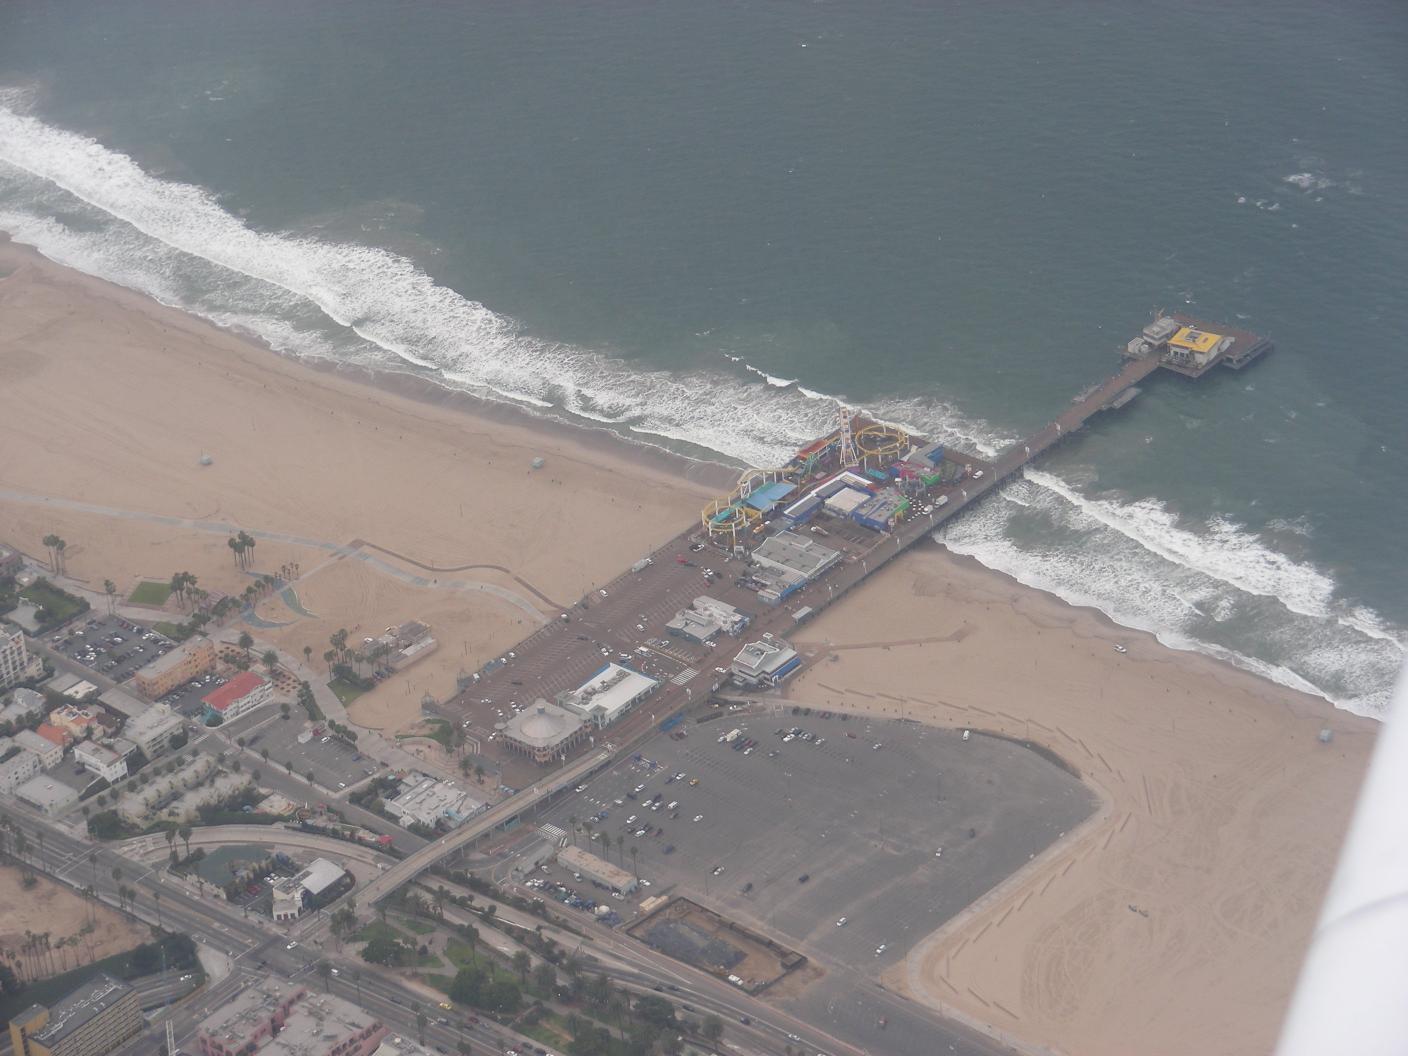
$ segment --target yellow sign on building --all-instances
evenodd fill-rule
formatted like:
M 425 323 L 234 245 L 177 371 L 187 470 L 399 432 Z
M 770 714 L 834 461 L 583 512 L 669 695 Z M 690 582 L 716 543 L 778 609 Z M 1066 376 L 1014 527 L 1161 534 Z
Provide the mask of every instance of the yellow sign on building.
M 1224 335 L 1199 330 L 1185 325 L 1179 329 L 1169 341 L 1169 347 L 1183 349 L 1198 354 L 1205 354 L 1211 352 Z

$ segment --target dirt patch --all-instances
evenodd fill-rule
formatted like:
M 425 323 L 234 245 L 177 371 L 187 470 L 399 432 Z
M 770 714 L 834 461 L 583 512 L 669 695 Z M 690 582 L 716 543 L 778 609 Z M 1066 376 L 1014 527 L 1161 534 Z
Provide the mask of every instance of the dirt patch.
M 93 903 L 66 887 L 37 876 L 35 886 L 24 888 L 18 868 L 0 866 L 0 904 L 6 908 L 0 915 L 0 946 L 7 960 L 24 979 L 31 981 L 62 972 L 130 949 L 150 938 L 149 929 L 102 905 Z M 28 949 L 29 936 L 48 933 L 47 952 Z
M 732 981 L 750 993 L 758 993 L 807 963 L 805 957 L 743 927 L 687 899 L 678 898 L 627 928 L 628 933 L 673 958 Z

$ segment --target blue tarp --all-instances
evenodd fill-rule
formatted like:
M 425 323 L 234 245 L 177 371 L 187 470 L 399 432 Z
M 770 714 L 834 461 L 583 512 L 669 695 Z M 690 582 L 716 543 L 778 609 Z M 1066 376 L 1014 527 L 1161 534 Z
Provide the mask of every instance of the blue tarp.
M 757 488 L 744 499 L 745 504 L 762 512 L 770 510 L 786 497 L 791 494 L 794 489 L 794 485 L 784 482 L 773 482 Z

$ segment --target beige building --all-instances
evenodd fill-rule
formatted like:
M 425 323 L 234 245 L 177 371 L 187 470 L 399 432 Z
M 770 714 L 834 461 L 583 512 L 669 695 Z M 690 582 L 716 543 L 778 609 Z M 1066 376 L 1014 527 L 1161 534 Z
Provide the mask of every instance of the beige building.
M 569 846 L 561 849 L 557 855 L 559 864 L 585 877 L 591 881 L 602 884 L 611 890 L 627 894 L 637 889 L 638 882 L 634 875 L 596 855 L 581 849 Z
M 170 749 L 172 740 L 183 732 L 184 726 L 180 717 L 168 705 L 154 704 L 138 715 L 128 720 L 122 731 L 124 737 L 131 741 L 141 750 L 148 760 L 156 759 Z
M 202 1024 L 196 1036 L 200 1056 L 312 1056 L 371 1056 L 389 1032 L 385 1026 L 369 1013 L 344 1000 L 324 994 L 310 994 L 306 989 L 265 979 L 226 1002 Z
M 17 630 L 12 631 L 0 628 L 0 691 L 7 689 L 42 673 L 42 662 L 39 657 L 30 655 L 27 649 L 23 633 Z
M 40 760 L 32 751 L 22 750 L 10 758 L 0 763 L 0 795 L 10 795 L 21 785 L 40 772 Z
M 148 663 L 133 676 L 133 685 L 150 700 L 158 700 L 183 684 L 214 670 L 216 662 L 215 644 L 208 638 L 195 638 Z
M 51 1008 L 35 1004 L 11 1020 L 9 1026 L 13 1056 L 101 1056 L 117 1048 L 141 1031 L 145 1025 L 136 990 L 105 973 L 99 974 Z
M 588 736 L 588 727 L 581 717 L 563 708 L 540 699 L 531 707 L 523 710 L 499 726 L 504 743 L 512 750 L 526 756 L 539 764 L 546 764 L 560 758 Z

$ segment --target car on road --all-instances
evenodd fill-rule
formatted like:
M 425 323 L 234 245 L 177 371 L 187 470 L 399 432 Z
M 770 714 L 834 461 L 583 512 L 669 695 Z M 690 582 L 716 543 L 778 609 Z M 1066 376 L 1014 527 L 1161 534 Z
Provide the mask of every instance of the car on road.
M 878 956 L 882 955 L 887 949 L 887 944 L 883 943 L 876 947 L 875 951 L 875 955 Z
M 288 943 L 285 948 L 287 950 L 293 950 L 299 945 L 297 941 L 293 940 Z
M 702 814 L 696 814 L 692 820 L 696 823 L 704 819 Z
M 608 592 L 604 589 L 599 589 L 598 592 L 601 597 L 608 597 Z
M 848 922 L 848 917 L 842 915 L 836 922 L 836 927 L 841 927 L 845 926 Z

